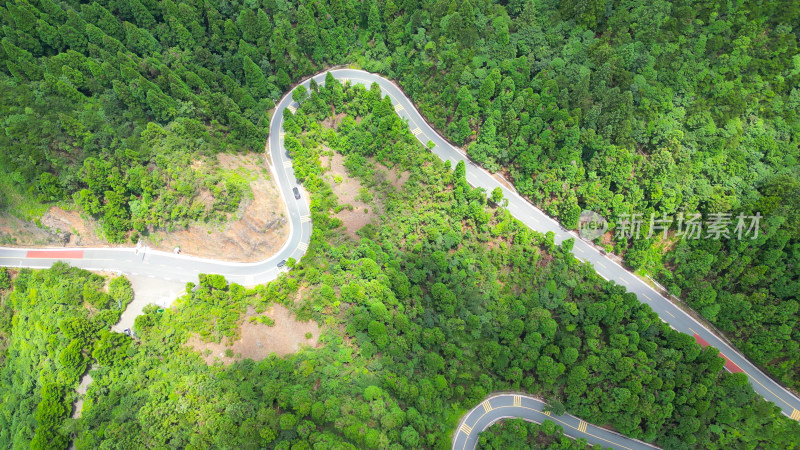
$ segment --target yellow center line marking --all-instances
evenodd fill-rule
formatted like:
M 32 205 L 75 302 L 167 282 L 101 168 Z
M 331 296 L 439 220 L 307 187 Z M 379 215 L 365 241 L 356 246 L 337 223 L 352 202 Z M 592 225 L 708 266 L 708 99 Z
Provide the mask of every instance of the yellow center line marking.
M 675 318 L 675 315 L 671 313 L 671 312 L 667 310 L 668 311 L 665 311 L 667 314 L 674 318 Z
M 605 269 L 607 269 L 607 265 L 606 267 L 602 262 L 598 261 L 596 264 L 601 267 Z
M 629 282 L 624 278 L 619 279 L 622 280 L 620 281 L 626 285 L 629 285 Z
M 395 109 L 396 112 L 399 112 L 405 109 L 404 108 L 402 105 L 403 104 L 397 104 L 394 109 Z
M 793 408 L 793 406 L 789 403 L 779 396 L 777 395 L 768 388 L 761 383 L 747 372 L 742 369 L 743 371 L 749 378 L 757 383 L 768 392 L 779 400 L 786 404 L 788 406 Z
M 549 416 L 551 416 L 551 412 L 549 411 L 542 411 L 544 415 Z
M 597 439 L 604 442 L 611 444 L 615 447 L 629 450 L 633 450 L 631 448 L 621 444 L 601 437 L 588 432 L 589 431 L 584 431 L 584 433 Z M 561 420 L 557 418 L 550 418 L 555 422 L 559 423 L 564 426 L 573 429 L 578 430 L 578 428 L 572 426 Z M 550 412 L 539 411 L 533 408 L 526 407 L 522 406 L 515 407 L 520 408 L 532 411 L 541 412 L 550 417 Z M 464 424 L 461 427 L 461 431 L 464 431 L 467 435 L 472 431 L 472 427 L 469 427 Z M 507 406 L 501 406 L 494 409 L 512 408 L 513 407 Z M 476 423 L 481 420 L 481 418 L 486 414 L 485 412 L 474 422 Z M 465 427 L 469 430 L 470 431 L 465 431 Z M 466 449 L 466 440 L 464 445 Z M 658 448 L 656 447 L 650 446 L 653 448 Z
M 800 421 L 800 410 L 794 409 L 790 417 L 792 420 L 796 420 Z
M 481 403 L 483 407 L 485 412 L 489 412 L 493 409 L 488 399 Z
M 653 300 L 648 294 L 644 293 L 642 295 L 646 298 L 651 301 L 653 301 Z
M 587 429 L 588 423 L 582 420 L 579 420 L 578 431 L 585 433 Z
M 521 406 L 521 396 L 517 395 L 514 395 L 513 400 L 513 406 L 517 407 L 520 406 Z
M 466 434 L 468 436 L 469 436 L 472 430 L 472 427 L 468 426 L 465 422 L 460 428 L 460 430 Z

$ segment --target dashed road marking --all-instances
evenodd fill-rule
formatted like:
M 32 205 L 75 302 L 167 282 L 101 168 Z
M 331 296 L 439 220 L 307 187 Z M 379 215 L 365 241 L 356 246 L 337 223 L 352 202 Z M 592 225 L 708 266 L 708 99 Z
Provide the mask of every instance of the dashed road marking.
M 597 261 L 596 264 L 597 265 L 605 269 L 607 269 L 607 266 L 600 261 Z
M 302 242 L 299 245 L 298 243 L 298 248 L 301 252 L 305 252 L 308 248 L 308 243 Z
M 579 247 L 574 247 L 572 248 L 580 253 L 584 253 L 584 250 Z
M 794 409 L 791 415 L 790 416 L 791 419 L 794 420 L 800 421 L 800 410 Z
M 292 161 L 288 160 L 287 160 L 283 162 L 283 166 L 289 168 L 287 167 L 292 167 Z
M 399 103 L 394 107 L 395 111 L 399 113 L 400 111 L 404 110 L 404 108 L 401 103 L 400 105 Z
M 465 422 L 460 428 L 460 430 L 466 434 L 468 436 L 469 436 L 472 430 L 472 427 L 468 426 Z
M 412 134 L 416 136 L 422 133 L 422 130 L 418 127 L 417 127 L 412 130 L 411 131 Z
M 543 414 L 547 416 L 551 416 L 551 412 L 549 411 L 543 411 Z
M 521 406 L 521 396 L 517 395 L 514 395 L 513 398 L 513 406 L 517 407 Z
M 493 409 L 489 401 L 490 400 L 486 400 L 482 402 L 482 405 L 486 413 L 490 412 Z
M 311 216 L 309 215 L 304 215 L 306 216 L 301 216 L 300 220 L 302 224 L 303 223 L 310 222 L 311 220 Z
M 629 283 L 625 278 L 621 278 L 620 281 L 626 285 L 629 285 Z
M 296 111 L 296 108 L 294 106 L 290 105 L 288 105 L 287 108 L 293 115 Z
M 578 431 L 583 432 L 585 433 L 587 430 L 587 426 L 588 426 L 587 422 L 583 421 L 584 420 L 579 420 Z
M 664 312 L 668 313 L 667 314 L 674 318 L 675 318 L 674 314 L 673 314 L 669 311 L 668 310 Z

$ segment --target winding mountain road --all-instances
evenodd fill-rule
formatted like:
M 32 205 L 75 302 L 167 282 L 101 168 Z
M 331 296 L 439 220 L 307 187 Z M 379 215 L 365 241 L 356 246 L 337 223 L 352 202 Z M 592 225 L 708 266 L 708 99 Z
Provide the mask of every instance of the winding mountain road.
M 263 261 L 251 263 L 239 263 L 200 258 L 146 249 L 125 248 L 45 249 L 0 248 L 0 266 L 46 268 L 60 260 L 84 269 L 116 271 L 127 274 L 178 281 L 196 281 L 199 273 L 223 274 L 229 281 L 249 286 L 269 282 L 287 268 L 278 264 L 289 258 L 301 259 L 308 247 L 312 230 L 307 196 L 294 177 L 291 160 L 287 158 L 283 144 L 283 114 L 286 109 L 294 110 L 297 106 L 289 92 L 279 101 L 270 124 L 269 145 L 272 172 L 286 204 L 290 232 L 289 237 L 278 253 Z M 407 120 L 412 132 L 422 144 L 433 143 L 432 151 L 443 160 L 450 161 L 453 166 L 460 161 L 466 162 L 466 178 L 471 185 L 484 188 L 488 193 L 499 186 L 508 202 L 507 209 L 518 219 L 532 229 L 542 233 L 553 232 L 556 244 L 574 237 L 573 253 L 579 260 L 591 263 L 600 275 L 623 286 L 652 308 L 662 320 L 677 330 L 694 336 L 699 342 L 716 347 L 727 360 L 726 369 L 746 374 L 755 391 L 778 406 L 785 415 L 795 420 L 800 420 L 800 400 L 749 362 L 744 356 L 637 276 L 628 271 L 583 240 L 575 233 L 564 229 L 556 222 L 467 158 L 461 150 L 451 145 L 426 123 L 409 98 L 392 82 L 375 74 L 353 69 L 337 69 L 329 72 L 340 81 L 370 85 L 377 82 L 384 94 L 390 97 L 398 115 Z M 470 423 L 471 414 L 465 417 L 468 428 L 459 429 L 454 440 L 454 448 L 472 448 L 478 432 L 502 416 L 513 416 L 533 420 L 542 419 L 533 400 L 524 400 L 525 406 L 514 406 L 513 396 L 509 407 Z M 573 426 L 576 419 L 571 416 L 563 416 L 567 434 L 579 438 L 588 434 Z M 639 442 L 616 435 L 617 444 L 607 444 L 621 448 L 641 448 Z M 497 401 L 497 411 L 509 399 L 501 395 L 491 402 Z M 319 84 L 324 84 L 326 72 L 312 77 Z M 301 199 L 295 199 L 292 190 L 295 186 L 300 189 Z M 592 427 L 593 433 L 601 437 L 601 429 Z M 310 78 L 301 84 L 309 88 Z
M 659 448 L 652 445 L 588 423 L 574 416 L 567 414 L 558 416 L 545 411 L 546 403 L 540 399 L 519 393 L 504 393 L 493 395 L 487 398 L 465 415 L 460 422 L 453 439 L 452 450 L 471 450 L 475 448 L 481 432 L 499 420 L 510 418 L 519 418 L 540 424 L 547 420 L 551 421 L 562 427 L 565 434 L 575 439 L 583 438 L 591 445 L 601 445 L 605 448 L 612 448 L 630 450 L 650 450 Z

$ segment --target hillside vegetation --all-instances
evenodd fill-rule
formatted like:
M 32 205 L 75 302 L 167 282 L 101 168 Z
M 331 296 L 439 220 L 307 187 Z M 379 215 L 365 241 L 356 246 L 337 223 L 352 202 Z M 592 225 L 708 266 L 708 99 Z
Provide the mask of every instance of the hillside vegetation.
M 2 30 L 0 93 L 2 117 L 0 184 L 6 208 L 17 209 L 32 198 L 48 202 L 74 202 L 87 213 L 102 219 L 108 240 L 121 241 L 131 232 L 201 220 L 235 207 L 241 192 L 235 180 L 182 176 L 193 155 L 243 148 L 262 148 L 273 102 L 296 80 L 333 64 L 352 63 L 398 80 L 427 118 L 486 168 L 506 172 L 521 192 L 568 227 L 574 227 L 581 209 L 592 209 L 616 224 L 624 214 L 748 214 L 764 215 L 757 240 L 681 240 L 674 236 L 602 241 L 609 249 L 622 253 L 628 266 L 653 275 L 729 335 L 748 356 L 790 387 L 800 387 L 800 330 L 797 299 L 800 292 L 800 194 L 798 159 L 800 60 L 797 47 L 799 2 L 648 1 L 510 1 L 328 0 L 310 3 L 269 0 L 206 2 L 201 1 L 109 0 L 96 1 L 12 0 L 0 7 Z M 202 187 L 218 194 L 219 205 L 204 211 L 192 199 Z
M 13 291 L 7 291 L 12 286 L 6 268 L 0 268 L 0 445 L 4 448 L 67 448 L 70 438 L 65 426 L 72 415 L 72 405 L 79 380 L 93 363 L 106 361 L 112 353 L 124 357 L 131 338 L 107 330 L 118 321 L 122 312 L 134 296 L 129 282 L 125 277 L 107 278 L 57 262 L 51 269 L 40 271 L 22 269 L 13 281 Z
M 221 276 L 203 276 L 170 310 L 149 309 L 137 319 L 135 330 L 141 339 L 125 354 L 103 361 L 94 373 L 81 420 L 75 424 L 77 448 L 96 448 L 109 441 L 130 447 L 343 448 L 448 448 L 461 415 L 496 390 L 526 390 L 591 422 L 611 426 L 625 434 L 671 448 L 736 448 L 745 447 L 790 448 L 799 444 L 800 426 L 753 392 L 744 375 L 725 372 L 715 350 L 700 348 L 691 337 L 674 331 L 622 287 L 606 282 L 569 253 L 569 243 L 556 247 L 551 236 L 530 231 L 495 204 L 487 204 L 486 192 L 467 186 L 462 163 L 454 170 L 421 147 L 377 88 L 344 87 L 329 78 L 325 88 L 315 87 L 295 115 L 286 116 L 287 142 L 298 172 L 311 196 L 314 233 L 306 256 L 276 282 L 250 290 L 227 284 Z M 250 306 L 258 310 L 276 302 L 291 308 L 299 320 L 313 319 L 323 325 L 320 348 L 303 350 L 294 355 L 210 366 L 184 343 L 196 333 L 211 341 L 237 335 L 237 323 Z M 334 214 L 342 207 L 325 178 L 319 155 L 330 150 L 342 153 L 351 176 L 358 178 L 384 207 L 379 224 L 362 227 L 357 241 L 349 237 Z M 379 173 L 379 164 L 409 171 L 408 181 L 399 189 Z M 319 122 L 333 114 L 345 115 L 336 129 L 324 128 Z

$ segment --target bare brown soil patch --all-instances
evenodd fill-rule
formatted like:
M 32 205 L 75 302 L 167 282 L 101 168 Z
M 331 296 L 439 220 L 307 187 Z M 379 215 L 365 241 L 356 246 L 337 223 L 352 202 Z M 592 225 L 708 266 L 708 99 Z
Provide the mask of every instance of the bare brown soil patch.
M 501 174 L 497 173 L 492 173 L 492 177 L 501 184 L 508 189 L 514 192 L 516 192 L 516 191 L 512 184 L 504 177 Z
M 205 342 L 195 333 L 185 344 L 200 352 L 206 363 L 210 365 L 218 361 L 226 365 L 244 359 L 261 360 L 267 358 L 272 352 L 280 356 L 294 353 L 306 346 L 313 348 L 317 347 L 320 331 L 318 324 L 313 321 L 303 322 L 297 321 L 289 310 L 281 305 L 273 305 L 268 311 L 260 314 L 250 309 L 243 319 L 240 328 L 240 337 L 231 343 L 224 341 L 220 343 Z M 250 319 L 264 316 L 274 320 L 274 325 L 270 326 Z M 310 333 L 312 338 L 306 338 L 306 333 Z
M 0 245 L 45 246 L 104 246 L 105 242 L 100 238 L 97 229 L 97 224 L 90 220 L 84 220 L 78 211 L 70 211 L 57 207 L 52 207 L 40 218 L 41 228 L 33 221 L 25 221 L 6 213 L 0 213 Z
M 285 205 L 274 182 L 268 175 L 264 155 L 256 152 L 240 155 L 218 154 L 219 166 L 229 170 L 245 170 L 253 176 L 250 186 L 254 198 L 243 200 L 238 210 L 231 218 L 236 220 L 220 225 L 194 224 L 185 229 L 168 232 L 157 231 L 142 239 L 143 245 L 170 252 L 176 247 L 180 247 L 183 253 L 197 256 L 236 261 L 253 261 L 265 259 L 281 248 L 288 236 L 289 229 L 285 212 Z M 101 236 L 98 223 L 90 218 L 82 217 L 78 211 L 68 211 L 58 207 L 52 207 L 43 215 L 41 228 L 32 222 L 26 222 L 7 214 L 0 214 L 0 244 L 27 246 L 110 247 Z M 209 192 L 201 192 L 201 199 L 209 206 L 215 201 Z M 197 169 L 205 165 L 197 163 Z M 121 244 L 124 248 L 132 244 Z
M 358 180 L 349 176 L 344 165 L 344 156 L 334 151 L 332 157 L 325 155 L 321 156 L 321 165 L 328 170 L 324 177 L 337 197 L 340 205 L 350 205 L 353 209 L 345 208 L 334 215 L 342 221 L 347 234 L 353 238 L 357 238 L 356 232 L 369 223 L 377 222 L 377 211 L 380 207 L 375 197 L 369 204 L 361 199 L 360 192 L 364 188 Z
M 339 113 L 335 115 L 325 118 L 321 123 L 322 127 L 333 129 L 337 129 L 341 123 L 343 118 L 348 115 L 344 113 Z
M 381 171 L 385 173 L 385 179 L 397 190 L 401 190 L 410 177 L 410 172 L 406 170 L 401 172 L 397 166 L 390 168 L 380 163 L 376 163 L 376 167 Z M 380 172 L 376 172 L 377 175 Z
M 237 261 L 253 261 L 267 258 L 279 250 L 288 237 L 289 228 L 285 213 L 285 205 L 273 180 L 267 177 L 266 163 L 262 154 L 250 153 L 242 155 L 219 154 L 218 158 L 221 168 L 231 170 L 246 170 L 255 178 L 249 183 L 253 194 L 253 199 L 243 201 L 236 215 L 239 219 L 219 227 L 202 224 L 191 225 L 187 229 L 168 232 L 159 232 L 151 234 L 143 243 L 152 247 L 171 252 L 175 247 L 179 247 L 183 253 L 204 257 Z M 213 198 L 208 193 L 208 201 L 213 202 Z

